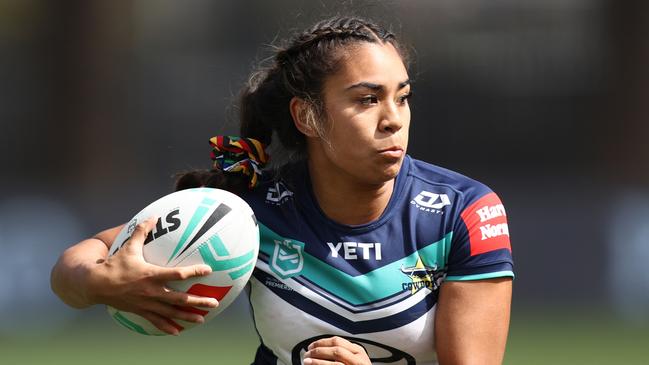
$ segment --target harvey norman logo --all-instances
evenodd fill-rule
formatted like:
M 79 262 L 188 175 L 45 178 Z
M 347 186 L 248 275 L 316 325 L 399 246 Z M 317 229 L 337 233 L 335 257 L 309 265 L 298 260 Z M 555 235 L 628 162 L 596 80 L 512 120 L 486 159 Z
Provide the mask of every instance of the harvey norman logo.
M 427 191 L 421 191 L 417 196 L 410 201 L 410 204 L 414 206 L 421 211 L 427 212 L 435 214 L 444 214 L 442 208 L 451 204 L 450 199 L 447 194 L 440 194 Z
M 506 216 L 506 212 L 503 204 L 495 204 L 497 205 L 485 206 L 477 209 L 475 213 L 479 216 L 481 223 L 500 217 Z M 479 227 L 480 229 L 483 240 L 500 236 L 505 235 L 509 236 L 508 223 L 499 223 L 497 224 L 485 224 Z
M 461 213 L 461 217 L 465 224 L 469 232 L 470 252 L 472 256 L 501 249 L 506 249 L 511 250 L 507 220 L 507 214 L 502 203 L 496 194 L 492 192 L 482 197 L 468 207 Z

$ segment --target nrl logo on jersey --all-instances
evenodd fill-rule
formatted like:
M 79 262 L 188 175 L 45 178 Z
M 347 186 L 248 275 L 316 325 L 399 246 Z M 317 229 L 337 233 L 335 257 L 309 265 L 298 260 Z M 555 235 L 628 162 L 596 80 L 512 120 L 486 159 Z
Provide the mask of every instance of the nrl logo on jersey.
M 275 245 L 271 262 L 271 270 L 284 279 L 297 275 L 301 272 L 304 264 L 304 258 L 303 254 L 304 248 L 304 243 L 287 239 L 282 240 L 274 240 Z
M 424 288 L 434 291 L 438 290 L 445 276 L 445 270 L 439 270 L 437 264 L 436 264 L 431 267 L 424 265 L 420 257 L 414 266 L 410 267 L 401 267 L 399 270 L 410 278 L 411 282 L 402 283 L 402 290 L 409 291 L 413 294 Z
M 266 196 L 266 203 L 277 205 L 279 205 L 283 203 L 291 197 L 293 196 L 293 192 L 289 190 L 282 182 L 278 182 L 273 186 L 269 187 Z
M 410 201 L 410 204 L 416 207 L 418 210 L 430 213 L 437 214 L 444 214 L 443 208 L 446 206 L 451 205 L 451 201 L 447 194 L 440 194 L 427 191 L 421 191 L 417 196 Z

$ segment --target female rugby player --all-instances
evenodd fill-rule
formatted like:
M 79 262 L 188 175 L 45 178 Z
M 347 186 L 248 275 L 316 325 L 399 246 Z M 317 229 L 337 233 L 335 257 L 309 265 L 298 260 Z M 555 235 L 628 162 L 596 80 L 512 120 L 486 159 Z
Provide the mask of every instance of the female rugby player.
M 391 32 L 361 18 L 336 18 L 321 21 L 277 50 L 271 65 L 255 72 L 241 94 L 241 136 L 212 138 L 214 169 L 190 173 L 179 179 L 176 187 L 211 186 L 238 192 L 252 207 L 260 224 L 261 244 L 259 259 L 249 286 L 255 324 L 261 340 L 254 364 L 498 364 L 502 362 L 508 331 L 513 271 L 505 210 L 498 197 L 484 185 L 459 174 L 407 156 L 411 86 L 404 49 Z M 177 334 L 169 319 L 203 322 L 202 316 L 177 309 L 176 305 L 216 307 L 216 300 L 172 291 L 165 287 L 165 282 L 208 274 L 211 268 L 203 266 L 164 268 L 147 264 L 142 258 L 142 243 L 155 222 L 148 221 L 138 226 L 128 244 L 115 255 L 107 258 L 108 248 L 121 227 L 106 230 L 65 250 L 52 272 L 52 288 L 66 303 L 79 308 L 101 303 L 143 316 L 165 332 Z M 265 163 L 265 152 L 259 147 L 269 145 L 274 133 L 290 157 L 280 168 L 259 175 L 254 172 Z M 293 259 L 284 261 L 278 250 Z

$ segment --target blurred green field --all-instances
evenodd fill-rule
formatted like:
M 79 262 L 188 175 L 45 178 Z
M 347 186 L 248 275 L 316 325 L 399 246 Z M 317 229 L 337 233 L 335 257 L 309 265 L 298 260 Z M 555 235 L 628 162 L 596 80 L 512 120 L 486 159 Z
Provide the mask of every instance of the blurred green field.
M 98 365 L 137 364 L 175 365 L 190 362 L 194 364 L 249 364 L 252 360 L 257 343 L 256 335 L 249 320 L 230 320 L 226 317 L 218 318 L 201 328 L 193 329 L 178 337 L 148 337 L 135 334 L 117 326 L 110 319 L 92 316 L 92 320 L 85 320 L 57 332 L 33 333 L 0 337 L 0 364 L 58 364 L 69 365 L 94 364 Z M 572 315 L 513 314 L 505 364 L 522 364 L 527 365 L 544 364 L 563 365 L 595 364 L 649 365 L 649 328 L 626 326 L 605 316 L 576 314 Z
M 513 314 L 505 361 L 507 365 L 521 364 L 526 365 L 545 364 L 564 365 L 649 365 L 649 327 L 645 326 L 625 324 L 609 316 L 601 314 L 575 312 L 567 314 Z

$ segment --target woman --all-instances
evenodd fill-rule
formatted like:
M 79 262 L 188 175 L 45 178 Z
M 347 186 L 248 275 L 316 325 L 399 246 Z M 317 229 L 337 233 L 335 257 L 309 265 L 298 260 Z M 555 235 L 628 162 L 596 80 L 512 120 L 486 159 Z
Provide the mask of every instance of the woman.
M 215 170 L 190 173 L 179 179 L 177 188 L 205 185 L 236 191 L 253 207 L 261 228 L 261 248 L 257 266 L 250 283 L 250 297 L 255 323 L 262 342 L 255 357 L 255 364 L 356 364 L 385 363 L 430 364 L 501 364 L 508 330 L 511 295 L 512 261 L 505 211 L 497 196 L 483 185 L 459 174 L 407 157 L 411 86 L 403 50 L 391 32 L 360 18 L 334 18 L 320 22 L 277 51 L 272 65 L 255 73 L 241 95 L 241 138 L 213 138 Z M 216 307 L 215 300 L 171 291 L 164 286 L 167 281 L 209 274 L 209 267 L 160 268 L 143 262 L 141 246 L 154 221 L 139 225 L 128 244 L 114 256 L 107 258 L 107 249 L 121 227 L 111 228 L 66 250 L 52 271 L 52 288 L 67 303 L 77 308 L 102 303 L 144 316 L 164 332 L 178 334 L 168 320 L 178 319 L 201 322 L 203 317 L 177 309 L 174 305 Z M 259 178 L 255 172 L 265 163 L 265 153 L 254 146 L 269 145 L 274 133 L 291 157 L 273 175 Z M 284 261 L 276 252 L 283 252 L 293 259 Z

